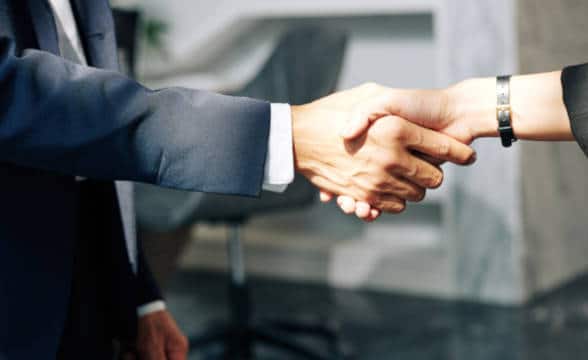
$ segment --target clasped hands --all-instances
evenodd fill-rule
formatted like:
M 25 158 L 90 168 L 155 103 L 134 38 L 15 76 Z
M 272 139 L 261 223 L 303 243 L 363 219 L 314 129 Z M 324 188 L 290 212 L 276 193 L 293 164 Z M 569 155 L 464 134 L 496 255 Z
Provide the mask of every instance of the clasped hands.
M 367 84 L 353 89 L 334 94 L 309 104 L 292 107 L 295 164 L 297 171 L 304 175 L 321 190 L 321 201 L 328 202 L 336 195 L 338 204 L 346 214 L 354 214 L 366 221 L 374 221 L 382 212 L 399 213 L 405 209 L 407 201 L 416 202 L 423 200 L 427 190 L 439 187 L 443 181 L 442 163 L 451 162 L 460 165 L 471 165 L 476 159 L 476 153 L 469 145 L 477 135 L 467 122 L 459 120 L 458 110 L 451 102 L 451 89 L 441 90 L 402 90 L 392 89 L 373 84 Z

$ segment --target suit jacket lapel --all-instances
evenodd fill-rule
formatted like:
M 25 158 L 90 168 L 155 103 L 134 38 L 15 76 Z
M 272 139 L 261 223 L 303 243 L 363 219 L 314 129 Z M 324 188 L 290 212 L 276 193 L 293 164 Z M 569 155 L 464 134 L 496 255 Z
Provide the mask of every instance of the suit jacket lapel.
M 27 0 L 30 13 L 38 44 L 40 49 L 54 54 L 59 55 L 59 47 L 57 31 L 51 7 L 46 0 Z
M 72 6 L 83 45 L 90 66 L 112 70 L 118 70 L 118 65 L 114 25 L 109 7 L 106 0 L 72 0 Z M 40 50 L 48 51 L 59 56 L 59 45 L 57 31 L 52 10 L 47 0 L 27 0 Z M 137 271 L 137 255 L 135 222 L 133 204 L 133 192 L 131 183 L 117 181 L 115 185 L 123 226 L 123 230 L 129 259 L 135 272 Z
M 106 0 L 71 0 L 74 13 L 89 65 L 94 67 L 118 71 L 118 62 L 114 24 L 109 6 Z M 137 248 L 132 183 L 128 182 L 116 181 L 115 186 L 118 203 L 121 217 L 128 256 L 134 272 L 137 272 Z
M 85 52 L 90 66 L 112 70 L 118 70 L 118 65 L 114 24 L 109 6 L 106 0 L 71 0 L 72 7 L 76 18 L 77 24 L 82 42 L 85 48 Z

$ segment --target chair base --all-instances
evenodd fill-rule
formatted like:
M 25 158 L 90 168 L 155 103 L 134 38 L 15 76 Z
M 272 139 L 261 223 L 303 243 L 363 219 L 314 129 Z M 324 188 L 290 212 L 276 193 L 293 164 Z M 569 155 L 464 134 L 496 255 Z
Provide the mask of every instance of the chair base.
M 205 349 L 216 344 L 224 346 L 219 359 L 230 360 L 255 360 L 255 345 L 262 345 L 292 356 L 299 359 L 316 360 L 341 360 L 353 358 L 351 353 L 343 345 L 339 338 L 338 326 L 322 322 L 307 323 L 278 320 L 271 320 L 259 321 L 253 320 L 253 310 L 249 287 L 245 274 L 243 257 L 238 224 L 234 224 L 231 229 L 231 235 L 228 242 L 229 274 L 228 294 L 229 304 L 229 321 L 223 325 L 212 327 L 201 335 L 190 339 L 190 347 L 192 351 Z M 321 351 L 307 345 L 302 339 L 308 340 L 322 345 Z
M 223 346 L 222 354 L 211 357 L 215 359 L 232 360 L 255 360 L 255 346 L 259 345 L 277 350 L 284 354 L 288 354 L 295 359 L 322 360 L 345 360 L 354 358 L 352 352 L 340 341 L 337 326 L 317 322 L 309 323 L 274 320 L 267 320 L 258 322 L 245 327 L 237 325 L 226 324 L 214 327 L 200 335 L 190 339 L 190 351 L 197 351 L 204 350 L 214 345 L 219 345 Z M 314 343 L 320 341 L 324 346 L 324 350 L 320 351 L 294 338 L 309 339 Z

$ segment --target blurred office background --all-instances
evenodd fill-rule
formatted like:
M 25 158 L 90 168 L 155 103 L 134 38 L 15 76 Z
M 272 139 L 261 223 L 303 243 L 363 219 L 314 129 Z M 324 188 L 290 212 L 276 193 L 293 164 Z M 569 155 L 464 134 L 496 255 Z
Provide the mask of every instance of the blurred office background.
M 235 223 L 240 223 L 242 248 L 256 311 L 274 316 L 323 317 L 341 323 L 341 335 L 359 359 L 577 359 L 588 352 L 588 281 L 583 277 L 588 267 L 588 163 L 576 144 L 544 144 L 518 143 L 511 149 L 502 149 L 496 140 L 477 142 L 478 164 L 468 169 L 446 166 L 446 186 L 429 194 L 428 199 L 398 216 L 385 216 L 370 226 L 341 214 L 335 206 L 319 204 L 313 190 L 300 178 L 284 197 L 266 194 L 258 201 L 183 193 L 139 186 L 137 192 L 140 232 L 149 260 L 167 295 L 168 304 L 189 336 L 208 328 L 209 321 L 227 316 L 227 240 Z M 206 1 L 182 0 L 112 0 L 112 4 L 121 11 L 118 18 L 122 61 L 126 70 L 150 87 L 185 86 L 232 94 L 262 97 L 273 101 L 299 103 L 369 81 L 395 87 L 441 87 L 469 77 L 545 71 L 588 61 L 588 4 L 583 0 L 309 0 L 228 0 Z M 263 355 L 269 358 L 286 359 L 283 355 Z M 195 352 L 192 359 L 205 358 Z

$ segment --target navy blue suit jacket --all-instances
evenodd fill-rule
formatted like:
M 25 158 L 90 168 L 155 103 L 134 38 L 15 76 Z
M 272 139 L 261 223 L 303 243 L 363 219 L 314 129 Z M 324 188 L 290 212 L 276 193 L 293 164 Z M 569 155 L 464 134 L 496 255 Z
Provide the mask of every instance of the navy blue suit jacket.
M 66 316 L 70 289 L 77 203 L 74 174 L 102 181 L 112 187 L 112 209 L 119 212 L 120 220 L 112 229 L 112 237 L 126 245 L 129 262 L 121 265 L 120 279 L 137 281 L 124 270 L 132 266 L 141 273 L 141 264 L 138 259 L 130 184 L 121 181 L 138 181 L 179 189 L 254 196 L 260 192 L 263 179 L 271 108 L 267 102 L 219 95 L 196 90 L 173 88 L 153 91 L 118 73 L 112 16 L 106 0 L 71 0 L 90 67 L 76 65 L 59 57 L 56 32 L 50 8 L 45 0 L 0 0 L 0 359 L 52 359 L 56 352 Z M 132 287 L 121 280 L 120 288 L 129 292 Z M 132 298 L 137 295 L 121 293 L 121 297 Z

